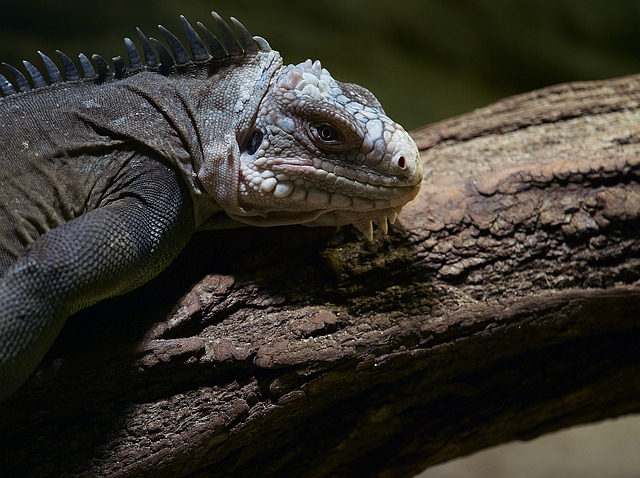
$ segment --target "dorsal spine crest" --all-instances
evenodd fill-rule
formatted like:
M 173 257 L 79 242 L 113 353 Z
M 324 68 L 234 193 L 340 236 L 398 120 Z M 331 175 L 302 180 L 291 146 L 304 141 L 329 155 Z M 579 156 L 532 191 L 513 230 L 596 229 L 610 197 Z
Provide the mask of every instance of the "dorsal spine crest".
M 22 62 L 27 74 L 10 65 L 3 63 L 3 67 L 11 76 L 0 75 L 0 98 L 26 92 L 59 83 L 82 80 L 91 80 L 99 82 L 123 78 L 141 71 L 152 70 L 167 75 L 171 74 L 175 69 L 189 64 L 206 65 L 210 62 L 217 62 L 271 51 L 269 44 L 260 37 L 253 37 L 245 27 L 236 18 L 231 18 L 235 31 L 216 12 L 211 12 L 213 18 L 219 32 L 219 37 L 201 23 L 197 22 L 201 35 L 197 32 L 184 16 L 179 16 L 186 37 L 188 48 L 170 31 L 161 25 L 158 27 L 167 45 L 154 38 L 148 38 L 139 28 L 137 31 L 143 55 L 131 39 L 125 37 L 126 60 L 120 56 L 113 57 L 111 64 L 99 55 L 92 55 L 91 60 L 81 52 L 78 57 L 80 68 L 65 53 L 55 50 L 62 69 L 46 54 L 38 52 L 44 64 L 44 70 L 39 69 L 27 60 Z M 41 71 L 46 71 L 47 79 Z

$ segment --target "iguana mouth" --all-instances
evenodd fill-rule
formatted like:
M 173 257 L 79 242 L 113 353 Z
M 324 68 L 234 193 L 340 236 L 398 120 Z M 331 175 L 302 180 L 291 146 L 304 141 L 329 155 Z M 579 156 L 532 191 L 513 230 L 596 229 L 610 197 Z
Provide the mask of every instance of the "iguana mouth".
M 243 171 L 244 181 L 250 188 L 259 193 L 271 194 L 274 199 L 284 199 L 319 206 L 330 206 L 337 209 L 352 208 L 359 210 L 367 210 L 398 206 L 407 202 L 403 199 L 410 194 L 412 188 L 420 184 L 421 178 L 420 174 L 413 174 L 407 179 L 385 176 L 334 165 L 326 161 L 316 165 L 310 159 L 271 159 L 261 158 L 254 163 L 255 168 L 248 168 Z M 269 169 L 261 169 L 264 165 Z
M 321 226 L 352 225 L 359 229 L 366 238 L 370 240 L 373 238 L 373 223 L 386 235 L 388 231 L 388 224 L 394 224 L 405 203 L 409 201 L 408 198 L 402 205 L 384 209 L 373 209 L 365 211 L 358 211 L 354 209 L 321 209 L 303 210 L 296 212 L 289 210 L 279 210 L 271 211 L 258 215 L 244 215 L 238 216 L 231 213 L 226 213 L 232 218 L 243 223 L 256 226 L 275 226 L 280 225 L 303 224 L 309 226 Z M 414 190 L 414 198 L 419 188 L 417 186 Z
M 422 178 L 421 170 L 408 171 L 406 177 L 381 175 L 371 171 L 365 172 L 359 169 L 336 165 L 328 161 L 322 161 L 305 158 L 261 158 L 241 169 L 241 183 L 245 185 L 246 195 L 258 194 L 269 198 L 277 210 L 278 200 L 285 200 L 288 208 L 294 203 L 328 209 L 353 209 L 359 211 L 382 209 L 404 205 L 416 195 L 412 190 L 420 185 Z M 401 156 L 398 161 L 406 161 Z
M 405 177 L 395 176 L 386 176 L 343 166 L 335 166 L 330 162 L 307 158 L 261 158 L 249 164 L 244 164 L 240 171 L 241 179 L 240 207 L 252 218 L 245 216 L 241 220 L 257 225 L 262 223 L 275 224 L 303 223 L 316 226 L 353 224 L 369 239 L 373 235 L 372 224 L 376 224 L 380 230 L 387 234 L 388 223 L 393 224 L 403 206 L 418 195 L 422 180 L 422 172 L 419 161 L 407 161 L 400 156 L 397 160 L 419 165 L 412 171 L 407 171 Z

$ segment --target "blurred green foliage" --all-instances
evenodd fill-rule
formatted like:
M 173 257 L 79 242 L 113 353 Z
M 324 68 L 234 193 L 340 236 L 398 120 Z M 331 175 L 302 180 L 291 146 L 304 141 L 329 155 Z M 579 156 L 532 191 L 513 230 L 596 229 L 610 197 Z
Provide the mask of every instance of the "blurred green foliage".
M 3 0 L 0 15 L 0 60 L 16 65 L 25 58 L 40 66 L 37 49 L 51 55 L 58 48 L 70 55 L 78 52 L 97 53 L 109 57 L 124 53 L 122 38 L 129 35 L 135 40 L 135 27 L 139 26 L 150 36 L 158 36 L 156 26 L 159 22 L 177 33 L 182 33 L 177 15 L 184 14 L 194 23 L 198 20 L 211 26 L 208 12 L 215 8 L 223 17 L 236 16 L 254 33 L 263 36 L 291 63 L 318 57 L 336 78 L 366 85 L 380 98 L 388 113 L 410 129 L 469 110 L 515 93 L 565 81 L 599 79 L 640 72 L 640 2 L 636 0 L 430 0 L 324 0 L 320 2 L 294 2 L 286 0 L 218 0 L 214 1 L 190 0 L 179 2 L 167 0 L 111 0 L 107 2 L 88 2 L 84 0 Z

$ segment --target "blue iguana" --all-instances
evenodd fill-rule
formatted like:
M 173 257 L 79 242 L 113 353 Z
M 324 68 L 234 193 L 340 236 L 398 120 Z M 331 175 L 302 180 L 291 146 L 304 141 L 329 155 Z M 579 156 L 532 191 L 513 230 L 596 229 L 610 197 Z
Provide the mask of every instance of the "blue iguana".
M 287 66 L 263 38 L 253 36 L 233 17 L 233 28 L 213 12 L 218 36 L 198 22 L 198 31 L 181 16 L 188 48 L 172 33 L 159 25 L 165 44 L 138 31 L 140 48 L 125 37 L 126 58 L 118 57 L 109 62 L 99 55 L 79 55 L 78 63 L 56 50 L 59 66 L 41 51 L 45 74 L 26 60 L 22 71 L 5 63 L 5 74 L 0 76 L 0 328 L 0 400 L 7 398 L 28 378 L 55 339 L 69 315 L 86 306 L 137 287 L 168 266 L 196 229 L 217 228 L 229 221 L 256 226 L 299 224 L 317 226 L 354 224 L 369 237 L 373 222 L 386 232 L 387 221 L 393 223 L 399 210 L 418 193 L 423 175 L 416 144 L 399 124 L 387 117 L 377 99 L 363 87 L 334 80 L 318 61 Z

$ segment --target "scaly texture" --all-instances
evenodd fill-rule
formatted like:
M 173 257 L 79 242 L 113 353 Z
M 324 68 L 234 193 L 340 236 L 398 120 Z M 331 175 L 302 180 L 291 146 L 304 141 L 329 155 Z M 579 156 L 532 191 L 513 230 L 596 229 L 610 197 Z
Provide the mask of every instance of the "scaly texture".
M 0 461 L 7 476 L 113 476 L 226 477 L 339 476 L 412 477 L 428 466 L 514 439 L 526 439 L 563 427 L 640 410 L 640 261 L 639 220 L 640 76 L 594 83 L 564 85 L 516 97 L 415 132 L 433 184 L 408 205 L 391 234 L 364 245 L 352 240 L 351 231 L 314 231 L 306 228 L 232 231 L 195 237 L 171 270 L 146 288 L 81 313 L 71 321 L 34 379 L 0 409 Z
M 57 52 L 63 71 L 45 54 L 40 53 L 47 75 L 25 60 L 26 73 L 5 64 L 14 81 L 0 75 L 0 228 L 0 400 L 10 395 L 26 379 L 53 342 L 69 314 L 95 301 L 131 290 L 161 271 L 179 252 L 195 229 L 242 224 L 265 226 L 300 223 L 314 226 L 354 224 L 370 238 L 374 222 L 385 231 L 402 207 L 417 195 L 423 177 L 417 146 L 403 128 L 388 118 L 373 95 L 361 86 L 337 82 L 318 62 L 284 66 L 279 54 L 233 19 L 235 31 L 213 12 L 219 37 L 199 23 L 200 34 L 181 16 L 190 53 L 176 36 L 160 26 L 166 45 L 138 31 L 142 54 L 130 39 L 125 39 L 128 62 L 117 56 L 111 64 L 98 55 L 79 55 L 80 68 L 62 52 Z

